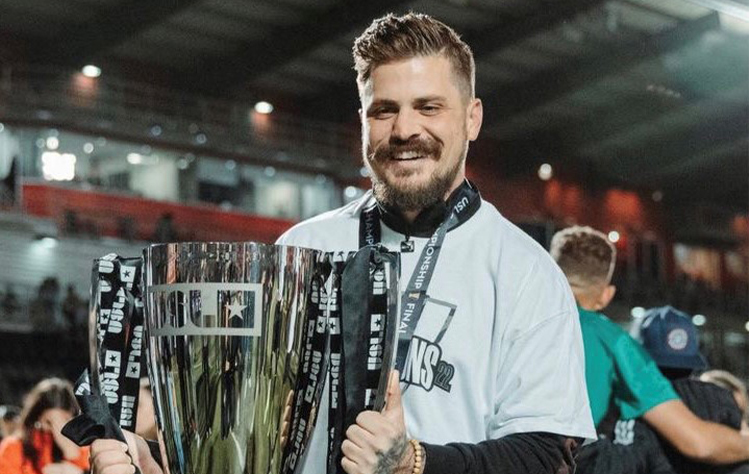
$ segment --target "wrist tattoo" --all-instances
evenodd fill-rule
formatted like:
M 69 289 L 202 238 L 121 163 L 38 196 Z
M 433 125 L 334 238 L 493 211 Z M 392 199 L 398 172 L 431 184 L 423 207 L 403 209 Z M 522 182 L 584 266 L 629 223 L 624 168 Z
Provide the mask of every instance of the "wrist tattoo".
M 397 438 L 392 446 L 386 451 L 376 453 L 377 459 L 377 463 L 374 470 L 374 474 L 391 474 L 395 472 L 404 456 L 409 444 L 409 443 L 404 433 Z

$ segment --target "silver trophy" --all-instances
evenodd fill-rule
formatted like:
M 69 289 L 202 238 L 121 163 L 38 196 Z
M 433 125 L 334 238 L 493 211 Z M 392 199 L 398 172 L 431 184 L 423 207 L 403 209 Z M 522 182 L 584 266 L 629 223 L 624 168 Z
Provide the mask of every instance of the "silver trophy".
M 347 268 L 356 258 L 351 255 L 324 253 L 312 249 L 250 243 L 189 243 L 152 245 L 145 250 L 144 288 L 149 374 L 151 379 L 163 463 L 167 474 L 277 474 L 298 472 L 313 428 L 328 365 L 332 373 L 341 358 L 335 354 L 336 341 L 340 342 L 341 291 Z M 385 349 L 375 364 L 364 362 L 365 367 L 379 369 L 367 375 L 369 382 L 369 388 L 361 387 L 366 407 L 381 408 L 389 371 L 393 365 L 397 311 L 397 268 L 392 253 L 383 260 L 377 250 L 357 260 L 366 267 L 357 274 L 369 276 L 375 292 L 366 317 L 387 319 L 390 330 L 375 335 Z M 376 298 L 384 297 L 386 312 Z

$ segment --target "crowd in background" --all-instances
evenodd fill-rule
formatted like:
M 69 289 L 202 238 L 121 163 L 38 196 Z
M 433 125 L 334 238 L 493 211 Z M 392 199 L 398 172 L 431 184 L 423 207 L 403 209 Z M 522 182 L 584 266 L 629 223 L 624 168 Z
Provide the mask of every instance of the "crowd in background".
M 71 383 L 64 379 L 52 377 L 41 379 L 24 397 L 23 406 L 7 405 L 0 405 L 0 474 L 82 474 L 88 472 L 90 468 L 88 447 L 79 447 L 62 434 L 63 426 L 80 412 Z M 140 402 L 138 408 L 136 422 L 136 433 L 147 439 L 156 439 L 155 417 L 148 380 L 144 377 L 141 381 Z
M 669 446 L 670 439 L 649 423 L 646 415 L 642 413 L 627 421 L 627 407 L 618 406 L 615 400 L 616 384 L 639 384 L 654 397 L 659 390 L 665 390 L 664 399 L 679 397 L 700 418 L 731 426 L 749 436 L 749 401 L 745 384 L 730 373 L 709 367 L 703 355 L 699 352 L 697 330 L 689 315 L 669 306 L 648 311 L 648 316 L 636 322 L 634 334 L 642 344 L 647 362 L 651 356 L 657 366 L 658 377 L 666 376 L 673 388 L 649 383 L 640 372 L 622 375 L 623 369 L 617 369 L 620 376 L 633 379 L 613 381 L 602 375 L 596 375 L 588 365 L 590 361 L 601 356 L 590 345 L 591 336 L 586 321 L 583 306 L 588 305 L 598 311 L 606 307 L 615 294 L 586 300 L 585 294 L 579 292 L 579 281 L 569 278 L 580 309 L 587 360 L 588 389 L 601 441 L 581 451 L 581 473 L 651 472 L 630 466 L 629 462 L 646 467 L 659 448 L 681 460 L 679 453 Z M 3 466 L 24 465 L 27 472 L 45 474 L 80 474 L 88 469 L 88 451 L 77 447 L 60 434 L 61 427 L 79 412 L 70 383 L 62 378 L 45 376 L 19 399 L 0 400 L 0 426 L 0 434 L 4 439 L 0 445 L 0 474 L 18 473 Z M 69 285 L 63 295 L 60 282 L 54 276 L 43 280 L 37 289 L 35 298 L 28 303 L 28 314 L 35 331 L 66 331 L 73 337 L 68 352 L 85 352 L 87 302 Z M 142 382 L 141 405 L 138 414 L 138 432 L 148 439 L 155 439 L 155 421 L 148 383 L 146 378 Z M 19 310 L 24 306 L 9 284 L 0 297 L 0 309 L 5 315 Z M 678 360 L 662 356 L 676 332 L 685 335 L 689 345 Z M 615 394 L 607 401 L 605 413 L 595 406 L 594 398 L 602 391 Z M 670 291 L 678 292 L 683 288 L 700 288 L 681 279 Z M 747 465 L 738 465 L 722 472 L 744 473 Z M 630 363 L 638 358 L 631 352 L 621 357 Z M 616 339 L 629 338 L 619 329 L 615 329 Z M 624 286 L 623 290 L 631 295 L 637 292 Z M 679 472 L 693 472 L 685 464 Z M 560 266 L 569 274 L 564 261 L 560 260 Z M 84 367 L 85 354 L 77 362 Z M 713 387 L 703 394 L 705 384 Z M 612 278 L 607 265 L 608 283 Z M 705 472 L 713 472 L 711 465 Z M 22 399 L 22 406 L 15 405 Z

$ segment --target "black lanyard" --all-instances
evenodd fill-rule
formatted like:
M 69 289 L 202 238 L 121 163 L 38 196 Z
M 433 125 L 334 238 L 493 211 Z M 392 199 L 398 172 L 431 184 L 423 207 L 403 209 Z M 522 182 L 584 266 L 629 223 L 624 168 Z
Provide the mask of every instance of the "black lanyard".
M 398 347 L 395 366 L 402 374 L 411 341 L 421 315 L 428 296 L 427 292 L 446 233 L 469 218 L 471 213 L 467 211 L 479 202 L 480 196 L 478 192 L 467 180 L 451 195 L 447 204 L 449 213 L 430 238 L 423 250 L 404 293 L 401 297 L 400 324 L 398 332 Z M 359 227 L 360 233 L 359 243 L 360 247 L 381 243 L 381 212 L 376 203 L 364 209 L 361 214 Z

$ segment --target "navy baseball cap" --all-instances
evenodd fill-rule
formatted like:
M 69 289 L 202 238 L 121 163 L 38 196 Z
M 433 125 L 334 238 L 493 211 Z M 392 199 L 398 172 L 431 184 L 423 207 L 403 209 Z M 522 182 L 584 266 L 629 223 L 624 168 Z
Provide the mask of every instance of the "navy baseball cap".
M 645 348 L 656 362 L 659 367 L 699 370 L 707 367 L 707 362 L 699 350 L 699 341 L 697 329 L 692 322 L 689 315 L 670 306 L 666 306 L 649 309 L 642 319 L 639 329 L 639 338 Z

